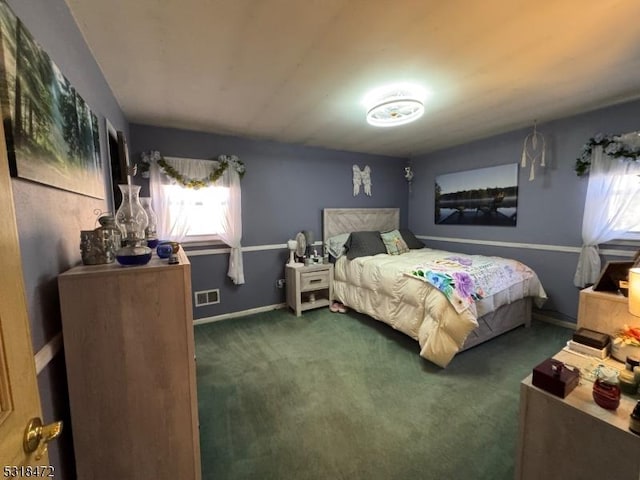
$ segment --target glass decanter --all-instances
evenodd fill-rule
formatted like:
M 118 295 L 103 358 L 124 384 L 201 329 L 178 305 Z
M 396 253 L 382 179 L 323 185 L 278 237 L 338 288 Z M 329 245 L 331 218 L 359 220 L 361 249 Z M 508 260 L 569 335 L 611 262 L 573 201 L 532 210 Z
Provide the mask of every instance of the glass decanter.
M 145 229 L 148 223 L 148 218 L 146 213 L 140 202 L 139 196 L 140 186 L 136 185 L 120 184 L 119 187 L 122 193 L 122 202 L 116 214 L 116 222 L 122 234 L 122 247 L 117 251 L 116 256 L 117 261 L 122 265 L 142 265 L 148 263 L 151 258 L 152 251 L 146 244 Z
M 151 197 L 140 197 L 140 201 L 147 215 L 148 219 L 148 223 L 145 229 L 145 237 L 147 242 L 147 246 L 153 249 L 158 245 L 157 228 L 157 216 L 154 211 L 152 207 L 151 201 Z

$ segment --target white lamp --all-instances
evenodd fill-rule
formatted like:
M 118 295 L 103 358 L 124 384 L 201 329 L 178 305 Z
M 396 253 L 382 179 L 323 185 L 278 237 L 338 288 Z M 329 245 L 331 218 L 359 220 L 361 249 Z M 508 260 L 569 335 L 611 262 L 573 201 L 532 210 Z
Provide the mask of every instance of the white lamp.
M 629 268 L 628 285 L 628 306 L 629 312 L 633 315 L 640 317 L 640 268 Z

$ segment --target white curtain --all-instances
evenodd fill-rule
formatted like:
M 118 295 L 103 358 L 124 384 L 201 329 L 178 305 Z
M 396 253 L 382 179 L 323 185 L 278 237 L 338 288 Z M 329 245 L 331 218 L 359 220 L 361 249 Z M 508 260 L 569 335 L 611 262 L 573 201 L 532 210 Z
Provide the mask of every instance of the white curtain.
M 157 216 L 157 231 L 159 239 L 182 242 L 187 235 L 189 226 L 188 216 L 185 214 L 189 204 L 169 194 L 174 192 L 179 196 L 181 189 L 172 178 L 164 174 L 156 162 L 151 162 L 149 169 L 150 175 L 149 182 L 152 206 Z M 197 169 L 199 160 L 192 160 L 184 159 L 184 161 L 183 167 L 185 171 Z M 175 168 L 180 167 L 175 160 L 165 158 L 165 161 Z M 171 216 L 172 209 L 177 212 L 177 215 Z M 202 166 L 202 171 L 201 173 L 207 170 Z
M 640 162 L 616 159 L 605 154 L 601 146 L 595 146 L 592 155 L 582 228 L 582 236 L 583 244 L 574 278 L 574 285 L 581 288 L 596 282 L 601 270 L 601 262 L 598 249 L 598 244 L 618 238 L 638 224 L 638 215 L 630 206 L 640 204 Z
M 231 247 L 229 262 L 228 275 L 235 284 L 244 284 L 243 258 L 241 247 L 242 228 L 241 213 L 241 200 L 240 177 L 237 171 L 232 168 L 227 168 L 216 184 L 220 183 L 227 188 L 229 193 L 228 200 L 222 205 L 221 225 L 222 229 L 220 235 L 222 240 Z
M 186 214 L 191 205 L 194 191 L 180 185 L 173 179 L 163 173 L 161 167 L 154 161 L 150 166 L 150 190 L 152 198 L 152 204 L 158 218 L 157 230 L 160 239 L 183 242 L 189 232 L 189 215 Z M 219 235 L 222 241 L 231 247 L 228 275 L 235 284 L 244 284 L 243 260 L 241 246 L 242 229 L 241 212 L 241 199 L 240 178 L 238 172 L 230 166 L 215 183 L 212 187 L 221 187 L 228 191 L 225 201 L 220 202 L 219 212 L 211 212 L 216 216 L 221 228 Z M 218 162 L 207 160 L 163 157 L 165 161 L 182 175 L 187 178 L 196 179 L 204 179 L 219 166 Z

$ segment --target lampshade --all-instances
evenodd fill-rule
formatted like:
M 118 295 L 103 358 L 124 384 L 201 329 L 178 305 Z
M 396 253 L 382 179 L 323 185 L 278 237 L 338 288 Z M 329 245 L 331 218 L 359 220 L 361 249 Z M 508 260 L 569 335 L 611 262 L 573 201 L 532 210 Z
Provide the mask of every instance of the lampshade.
M 628 295 L 628 304 L 629 312 L 634 315 L 640 317 L 640 268 L 632 268 L 629 270 Z

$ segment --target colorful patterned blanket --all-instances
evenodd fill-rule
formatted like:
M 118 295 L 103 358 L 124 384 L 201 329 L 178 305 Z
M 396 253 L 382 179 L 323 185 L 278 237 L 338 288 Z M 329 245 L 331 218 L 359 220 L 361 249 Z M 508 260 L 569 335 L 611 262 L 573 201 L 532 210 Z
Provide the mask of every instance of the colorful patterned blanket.
M 508 288 L 514 283 L 530 277 L 534 274 L 526 265 L 514 260 L 497 257 L 456 255 L 430 261 L 416 266 L 405 275 L 427 282 L 442 292 L 459 314 L 468 308 L 476 301 L 494 294 Z

